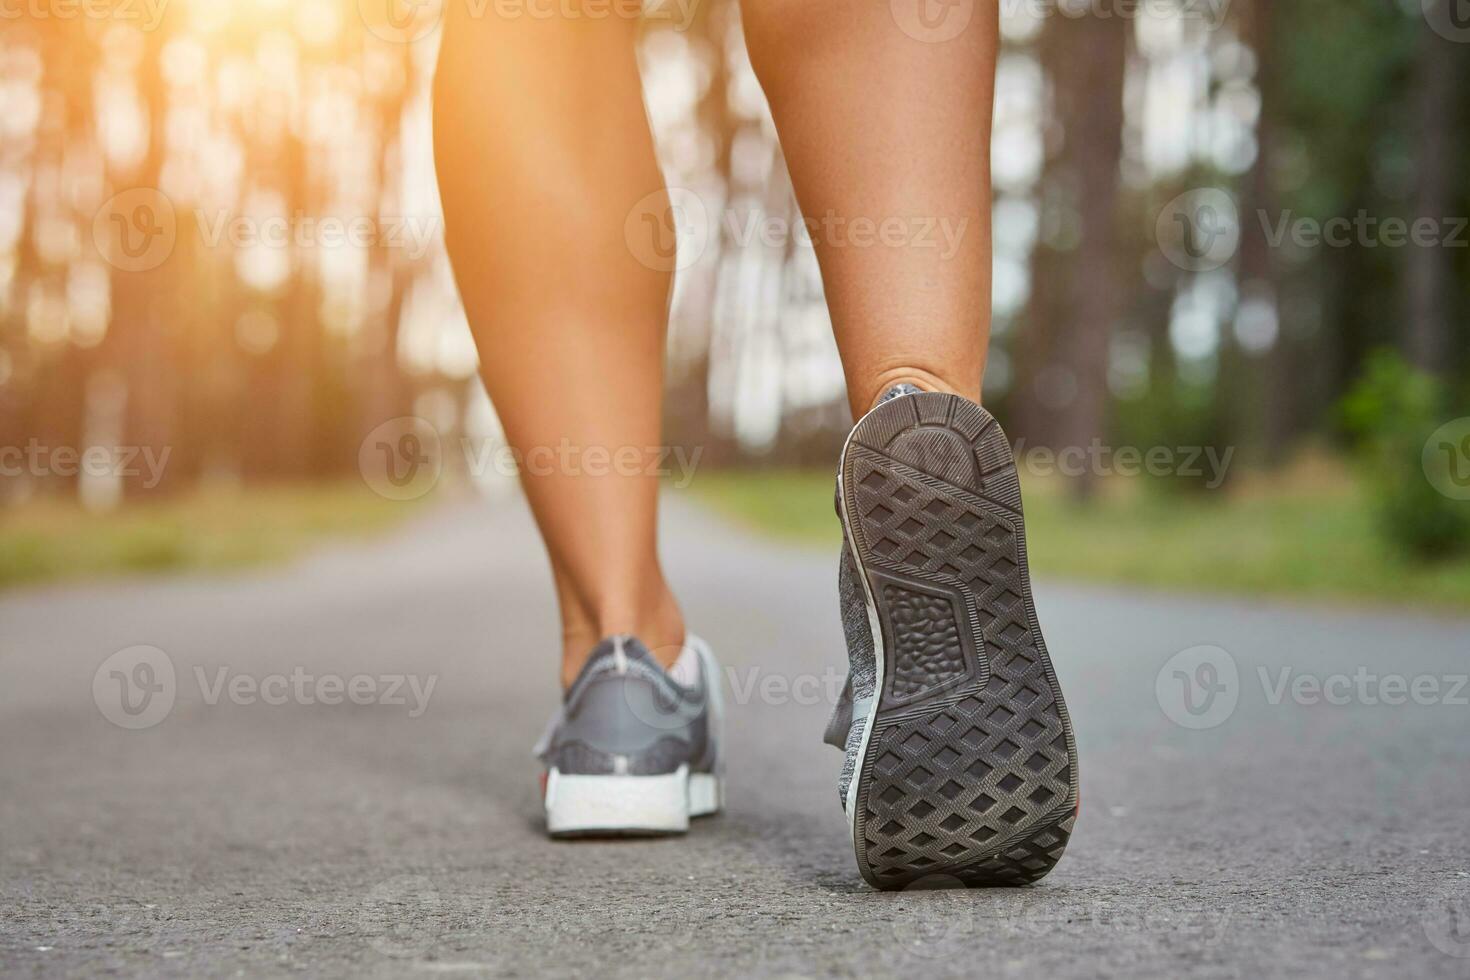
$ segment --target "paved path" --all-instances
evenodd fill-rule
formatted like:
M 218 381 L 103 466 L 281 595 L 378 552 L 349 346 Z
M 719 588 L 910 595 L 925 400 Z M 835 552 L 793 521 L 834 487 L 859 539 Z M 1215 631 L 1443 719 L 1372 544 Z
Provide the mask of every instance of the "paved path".
M 381 541 L 331 550 L 292 567 L 225 579 L 132 583 L 10 593 L 0 613 L 0 975 L 523 976 L 534 971 L 601 976 L 1199 976 L 1464 977 L 1470 974 L 1470 713 L 1451 676 L 1470 670 L 1470 623 L 1429 617 L 1161 598 L 1040 583 L 1036 600 L 1079 733 L 1083 812 L 1066 859 L 1045 883 L 1022 890 L 873 893 L 858 878 L 834 791 L 840 755 L 818 741 L 841 650 L 835 611 L 834 556 L 753 541 L 677 501 L 667 509 L 666 553 L 691 619 L 723 656 L 731 680 L 730 810 L 679 841 L 552 843 L 541 836 L 532 744 L 555 698 L 550 584 L 524 511 L 516 504 L 447 506 Z M 125 731 L 103 715 L 148 722 L 164 692 L 137 716 L 122 714 L 116 677 L 157 688 L 164 679 L 131 653 L 98 670 L 113 653 L 142 643 L 166 651 L 177 681 L 173 709 L 154 726 Z M 1155 684 L 1172 654 L 1204 643 L 1224 647 L 1239 671 L 1233 688 L 1220 654 L 1163 671 L 1163 704 L 1196 730 L 1169 720 Z M 1438 704 L 1400 704 L 1391 674 L 1436 679 Z M 357 674 L 357 699 L 407 703 L 321 704 Z M 1310 703 L 1312 680 L 1327 684 L 1340 704 Z M 428 706 L 415 716 L 415 692 L 390 676 L 413 675 Z M 1198 681 L 1189 714 L 1175 669 Z

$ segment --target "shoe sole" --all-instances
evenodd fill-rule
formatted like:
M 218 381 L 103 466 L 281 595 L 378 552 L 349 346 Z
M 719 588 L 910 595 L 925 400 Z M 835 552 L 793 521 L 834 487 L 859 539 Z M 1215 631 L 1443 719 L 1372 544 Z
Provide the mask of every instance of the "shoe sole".
M 902 888 L 940 875 L 969 887 L 1028 884 L 1045 876 L 1062 856 L 1079 808 L 1075 736 L 1034 612 L 1027 562 L 1019 482 L 1010 443 L 988 411 L 953 394 L 925 393 L 895 398 L 868 413 L 855 427 L 842 454 L 839 497 L 848 544 L 860 568 L 875 642 L 877 688 L 847 804 L 857 861 L 865 880 L 882 889 Z
M 563 774 L 554 767 L 547 772 L 544 799 L 548 833 L 554 837 L 595 836 L 652 836 L 685 833 L 692 818 L 716 814 L 723 806 L 723 788 L 720 776 L 709 773 L 689 773 L 687 765 L 672 773 L 646 776 Z

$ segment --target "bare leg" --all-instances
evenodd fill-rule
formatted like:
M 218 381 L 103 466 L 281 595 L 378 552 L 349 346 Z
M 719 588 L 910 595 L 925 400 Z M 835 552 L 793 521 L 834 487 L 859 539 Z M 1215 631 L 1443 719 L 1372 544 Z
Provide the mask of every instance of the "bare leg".
M 802 213 L 811 222 L 854 417 L 866 412 L 890 386 L 902 381 L 979 400 L 990 322 L 991 255 L 989 142 L 998 28 L 997 7 L 982 0 L 936 8 L 947 17 L 969 16 L 969 23 L 951 40 L 925 40 L 922 20 L 903 20 L 902 4 L 861 0 L 742 0 L 743 21 L 752 62 L 768 96 Z
M 669 275 L 639 264 L 624 240 L 624 220 L 637 201 L 663 187 L 646 121 L 635 57 L 636 21 L 621 17 L 531 18 L 469 17 L 463 4 L 453 4 L 445 30 L 435 86 L 435 146 L 448 245 L 481 358 L 481 374 L 512 445 L 523 455 L 522 482 L 551 557 L 563 623 L 562 682 L 570 684 L 595 641 L 614 632 L 636 633 L 666 666 L 677 656 L 685 632 L 679 609 L 664 581 L 656 551 L 657 479 L 650 464 L 659 438 Z

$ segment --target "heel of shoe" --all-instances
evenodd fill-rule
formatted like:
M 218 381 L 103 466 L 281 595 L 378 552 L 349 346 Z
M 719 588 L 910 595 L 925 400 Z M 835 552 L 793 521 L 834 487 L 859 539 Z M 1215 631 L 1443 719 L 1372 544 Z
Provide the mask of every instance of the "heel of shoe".
M 564 774 L 553 768 L 547 774 L 544 800 L 548 832 L 553 836 L 680 834 L 687 831 L 691 812 L 690 781 L 687 766 L 681 766 L 675 773 L 645 776 Z
M 689 794 L 688 811 L 691 818 L 713 815 L 723 809 L 724 803 L 723 779 L 716 773 L 694 773 L 689 776 Z

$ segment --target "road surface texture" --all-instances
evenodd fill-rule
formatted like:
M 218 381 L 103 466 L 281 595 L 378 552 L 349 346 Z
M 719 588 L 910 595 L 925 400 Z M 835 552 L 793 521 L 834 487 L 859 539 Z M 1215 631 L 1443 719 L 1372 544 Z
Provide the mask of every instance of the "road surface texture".
M 691 621 L 725 660 L 730 708 L 728 811 L 675 840 L 554 843 L 542 837 L 533 744 L 556 700 L 556 633 L 548 575 L 525 510 L 515 502 L 446 505 L 371 543 L 337 546 L 293 566 L 216 579 L 162 580 L 10 592 L 0 602 L 0 971 L 8 976 L 595 976 L 1462 977 L 1470 975 L 1470 712 L 1463 687 L 1470 622 L 1393 612 L 1163 597 L 1039 582 L 1036 602 L 1078 731 L 1083 806 L 1069 852 L 1049 879 L 1026 890 L 874 892 L 859 879 L 834 788 L 841 755 L 819 741 L 844 658 L 836 612 L 835 556 L 758 540 L 675 498 L 666 506 L 664 551 Z

